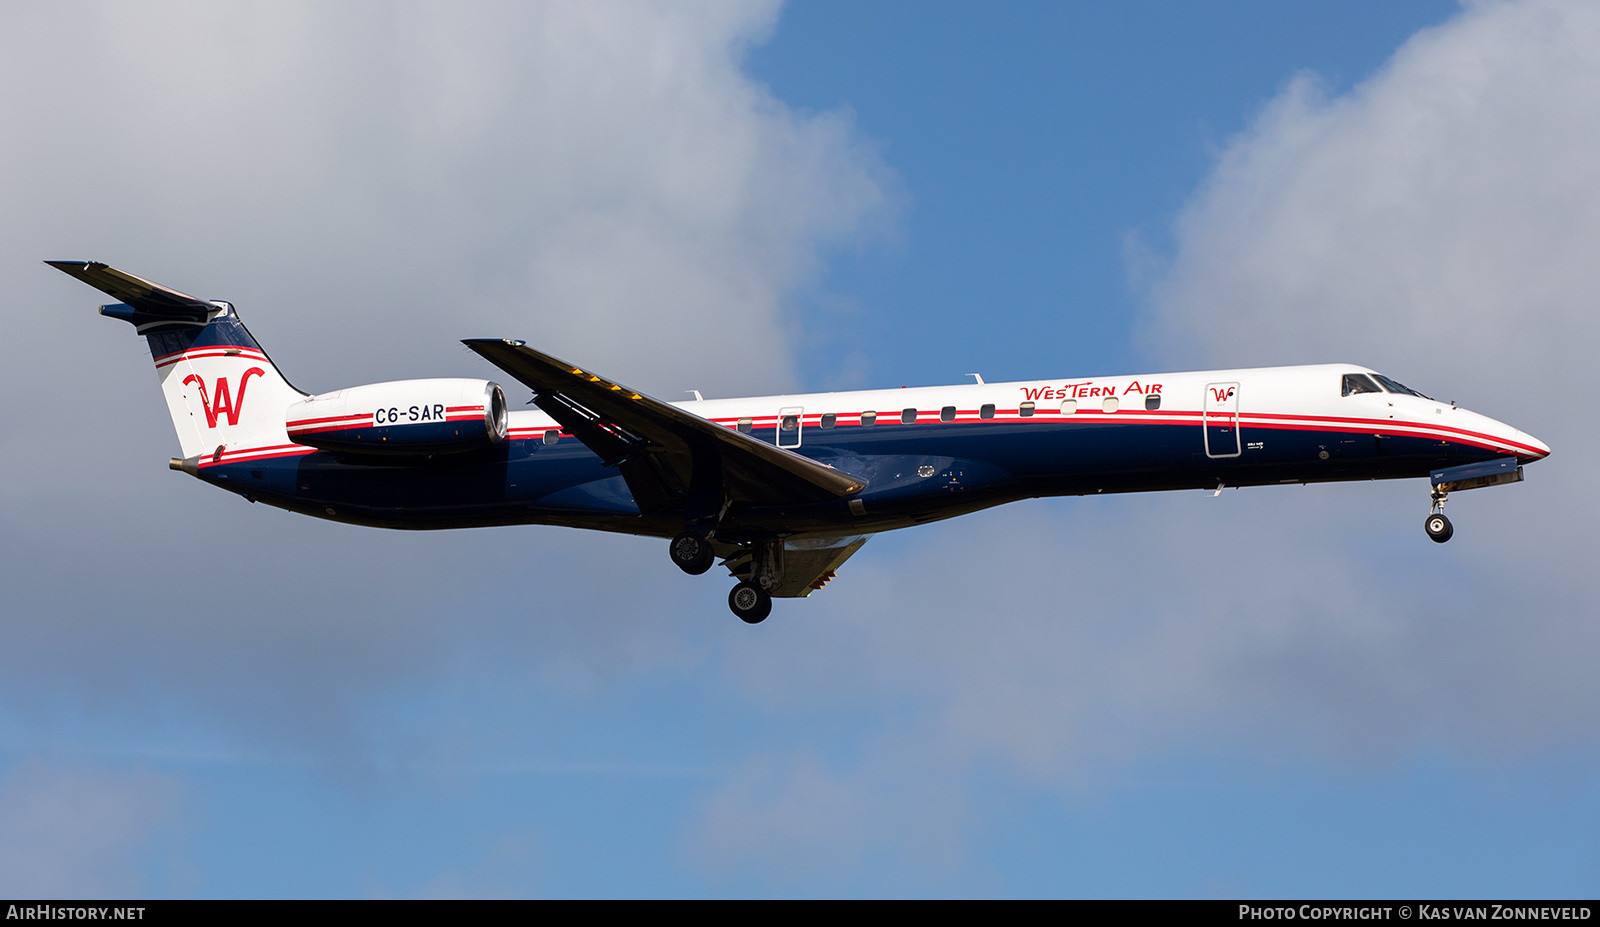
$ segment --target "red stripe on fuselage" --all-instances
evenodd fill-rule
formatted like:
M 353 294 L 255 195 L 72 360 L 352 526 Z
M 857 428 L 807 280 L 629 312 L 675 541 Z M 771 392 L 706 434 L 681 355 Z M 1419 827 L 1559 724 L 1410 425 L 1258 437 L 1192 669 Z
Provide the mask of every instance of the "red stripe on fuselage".
M 288 427 L 293 428 L 297 426 L 306 426 L 330 422 L 340 422 L 370 420 L 374 413 L 361 413 L 314 418 L 291 421 L 287 423 Z
M 1348 433 L 1388 434 L 1441 438 L 1486 449 L 1512 451 L 1523 457 L 1539 459 L 1547 454 L 1536 447 L 1496 436 L 1443 424 L 1433 424 L 1401 419 L 1378 419 L 1281 413 L 1237 412 L 1240 427 L 1271 430 L 1326 430 Z M 955 421 L 945 422 L 939 419 L 939 410 L 919 411 L 915 422 L 903 423 L 895 410 L 880 412 L 873 426 L 860 426 L 858 413 L 839 414 L 834 427 L 873 427 L 906 424 L 957 424 L 966 422 L 1001 423 L 1039 422 L 1047 418 L 1054 423 L 1091 420 L 1098 424 L 1119 420 L 1134 420 L 1142 424 L 1181 424 L 1205 419 L 1221 423 L 1234 419 L 1234 413 L 1173 410 L 1120 409 L 1112 412 L 1096 409 L 1084 409 L 1064 414 L 1058 409 L 1043 408 L 1028 416 L 1020 416 L 1020 409 L 997 409 L 993 419 L 980 419 L 978 410 L 957 410 Z M 714 423 L 734 428 L 745 419 L 751 420 L 751 428 L 775 428 L 778 423 L 778 416 L 713 417 Z M 821 414 L 803 416 L 803 428 L 820 428 Z
M 226 464 L 246 461 L 293 456 L 300 456 L 315 453 L 317 449 L 301 445 L 291 444 L 232 450 L 224 450 L 220 460 L 214 460 L 212 455 L 203 455 L 197 465 L 202 469 Z

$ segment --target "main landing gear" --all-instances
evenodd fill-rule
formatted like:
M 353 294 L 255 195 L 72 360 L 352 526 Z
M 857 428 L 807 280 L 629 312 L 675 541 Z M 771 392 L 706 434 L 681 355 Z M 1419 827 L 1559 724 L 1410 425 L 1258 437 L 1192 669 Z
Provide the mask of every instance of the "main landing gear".
M 771 614 L 772 598 L 768 592 L 755 583 L 747 580 L 739 583 L 731 590 L 728 598 L 729 606 L 736 616 L 748 624 L 758 624 Z
M 669 548 L 669 554 L 674 564 L 690 575 L 701 575 L 709 570 L 715 561 L 715 553 L 709 538 L 692 530 L 686 530 L 672 539 Z
M 728 599 L 729 606 L 735 615 L 748 624 L 758 624 L 769 616 L 772 606 L 772 591 L 778 589 L 784 577 L 784 547 L 781 538 L 767 541 L 741 544 L 739 551 L 724 562 L 732 575 L 740 580 L 730 593 Z M 669 544 L 669 554 L 674 564 L 690 575 L 699 575 L 708 571 L 717 558 L 710 537 L 691 528 L 674 537 Z
M 1438 543 L 1446 543 L 1453 535 L 1453 527 L 1450 521 L 1443 513 L 1442 509 L 1448 495 L 1439 485 L 1432 488 L 1432 505 L 1431 512 L 1425 521 L 1425 530 L 1429 538 Z
M 731 591 L 728 599 L 730 608 L 741 620 L 749 624 L 761 623 L 770 613 L 772 605 L 772 592 L 778 589 L 784 578 L 784 543 L 780 538 L 742 545 L 741 551 L 727 561 L 730 573 L 741 580 Z

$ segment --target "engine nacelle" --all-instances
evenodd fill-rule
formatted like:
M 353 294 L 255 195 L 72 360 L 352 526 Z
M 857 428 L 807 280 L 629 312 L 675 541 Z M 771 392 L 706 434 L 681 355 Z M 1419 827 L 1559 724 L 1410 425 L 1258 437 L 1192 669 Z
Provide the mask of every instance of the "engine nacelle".
M 489 447 L 506 438 L 509 413 L 503 389 L 491 381 L 455 378 L 410 380 L 371 384 L 318 395 L 289 406 L 286 415 L 287 436 L 296 443 L 328 451 L 367 455 L 417 456 L 465 452 Z

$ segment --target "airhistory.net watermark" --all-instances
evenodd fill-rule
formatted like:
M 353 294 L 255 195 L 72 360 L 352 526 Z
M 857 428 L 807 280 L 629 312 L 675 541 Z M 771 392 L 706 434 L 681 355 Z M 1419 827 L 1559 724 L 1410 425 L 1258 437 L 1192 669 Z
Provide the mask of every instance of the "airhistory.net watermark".
M 7 906 L 5 918 L 11 920 L 142 920 L 146 907 L 105 907 L 38 905 L 23 906 L 12 904 Z

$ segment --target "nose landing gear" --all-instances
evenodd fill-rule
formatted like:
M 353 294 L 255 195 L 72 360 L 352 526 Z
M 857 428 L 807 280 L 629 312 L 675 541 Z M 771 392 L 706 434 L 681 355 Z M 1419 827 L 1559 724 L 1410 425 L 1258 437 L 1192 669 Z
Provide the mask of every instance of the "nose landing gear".
M 1432 486 L 1432 500 L 1431 513 L 1425 521 L 1425 529 L 1431 540 L 1443 544 L 1453 536 L 1453 526 L 1442 510 L 1449 492 L 1520 482 L 1523 478 L 1522 468 L 1517 457 L 1505 457 L 1486 461 L 1431 471 L 1430 477 Z
M 1438 543 L 1449 541 L 1453 534 L 1453 526 L 1447 517 L 1440 511 L 1429 515 L 1425 522 L 1425 531 L 1432 540 Z
M 1453 535 L 1453 527 L 1450 521 L 1443 513 L 1442 509 L 1447 497 L 1447 493 L 1442 486 L 1435 485 L 1432 489 L 1431 496 L 1432 501 L 1431 512 L 1425 521 L 1425 530 L 1429 538 L 1438 543 L 1446 543 Z

